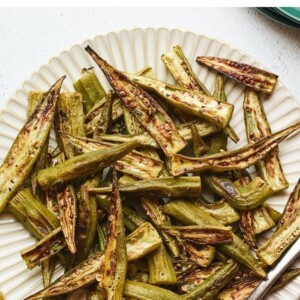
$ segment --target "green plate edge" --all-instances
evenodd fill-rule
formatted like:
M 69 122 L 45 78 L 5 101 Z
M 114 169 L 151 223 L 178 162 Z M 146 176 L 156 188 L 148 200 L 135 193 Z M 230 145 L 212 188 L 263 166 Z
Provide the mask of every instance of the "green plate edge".
M 300 24 L 300 7 L 276 7 L 278 8 L 274 8 L 283 15 L 291 20 Z

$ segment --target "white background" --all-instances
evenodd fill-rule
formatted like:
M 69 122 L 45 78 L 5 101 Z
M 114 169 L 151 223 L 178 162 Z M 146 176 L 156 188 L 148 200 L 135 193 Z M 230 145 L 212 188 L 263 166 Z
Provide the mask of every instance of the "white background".
M 1 8 L 0 14 L 0 109 L 15 89 L 21 87 L 23 80 L 28 79 L 32 72 L 36 71 L 40 65 L 47 63 L 51 57 L 59 54 L 62 50 L 67 49 L 73 44 L 82 42 L 85 38 L 91 38 L 98 34 L 104 34 L 110 31 L 117 31 L 123 29 L 131 29 L 135 27 L 161 27 L 176 28 L 210 35 L 230 43 L 247 52 L 261 62 L 271 70 L 279 75 L 282 81 L 300 103 L 300 30 L 286 27 L 273 21 L 262 15 L 254 8 L 89 8 L 23 8 L 11 9 Z

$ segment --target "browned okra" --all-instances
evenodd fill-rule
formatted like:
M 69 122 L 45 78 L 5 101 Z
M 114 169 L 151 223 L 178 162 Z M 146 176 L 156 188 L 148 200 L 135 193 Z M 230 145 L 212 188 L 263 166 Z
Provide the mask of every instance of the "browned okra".
M 294 268 L 296 269 L 291 269 L 284 272 L 276 281 L 273 286 L 269 291 L 269 293 L 272 293 L 278 290 L 283 287 L 290 281 L 294 278 L 300 275 L 300 268 Z
M 195 263 L 199 266 L 203 267 L 207 267 L 211 264 L 214 259 L 216 254 L 216 250 L 215 247 L 208 245 L 201 245 L 199 244 L 186 241 L 186 242 L 182 243 L 184 249 L 186 254 L 187 258 Z
M 257 249 L 257 254 L 258 258 L 266 264 L 268 265 L 272 265 L 282 256 L 284 252 L 300 235 L 300 212 L 298 211 L 281 226 L 270 239 L 267 240 L 267 242 Z
M 193 158 L 177 154 L 172 156 L 171 161 L 171 172 L 173 176 L 176 176 L 190 172 L 199 172 L 207 170 L 211 172 L 223 172 L 238 169 L 238 170 L 247 168 L 263 158 L 271 151 L 278 146 L 278 144 L 295 131 L 300 128 L 300 121 L 255 143 L 233 151 L 228 151 L 199 158 Z
M 197 299 L 206 300 L 215 299 L 215 297 L 222 288 L 228 284 L 237 273 L 239 268 L 239 264 L 232 260 L 230 260 L 220 269 L 215 272 L 210 276 L 206 279 L 199 285 L 182 296 L 182 299 L 186 300 L 190 300 Z
M 205 174 L 202 178 L 204 184 L 214 193 L 219 196 L 223 198 L 233 207 L 237 209 L 244 210 L 253 209 L 259 206 L 267 199 L 273 194 L 273 190 L 259 177 L 255 177 L 248 185 L 242 186 L 237 183 L 233 183 L 226 177 L 218 175 Z
M 127 260 L 126 245 L 122 206 L 121 199 L 118 188 L 118 180 L 115 167 L 114 166 L 113 175 L 113 189 L 111 195 L 111 202 L 112 204 L 110 210 L 108 235 L 106 248 L 104 254 L 104 262 L 100 268 L 100 272 L 97 276 L 97 280 L 100 284 L 100 286 L 103 290 L 104 295 L 107 300 L 123 300 L 123 291 L 125 283 L 127 271 Z
M 164 208 L 164 212 L 186 225 L 203 225 L 222 226 L 219 222 L 210 215 L 202 210 L 194 204 L 186 200 L 180 199 L 169 201 Z M 257 275 L 265 278 L 266 274 L 255 259 L 250 250 L 248 246 L 233 233 L 233 243 L 226 243 L 218 245 L 218 249 L 239 262 L 247 266 L 254 271 Z
M 178 152 L 186 146 L 186 142 L 181 138 L 172 120 L 161 107 L 153 98 L 137 85 L 131 81 L 124 75 L 111 66 L 94 52 L 88 45 L 85 49 L 92 57 L 104 73 L 112 87 L 122 100 L 126 106 L 135 116 L 145 129 L 147 131 L 151 134 L 163 150 L 167 156 L 169 156 Z
M 252 214 L 253 224 L 254 233 L 255 235 L 263 232 L 270 229 L 275 226 L 275 222 L 273 220 L 270 216 L 265 206 L 266 202 L 261 206 L 251 211 Z
M 227 227 L 219 226 L 213 226 L 207 225 L 203 226 L 195 225 L 188 226 L 162 226 L 162 229 L 173 236 L 177 237 L 181 239 L 199 244 L 211 244 L 209 245 L 224 243 L 228 243 L 232 241 L 232 233 L 231 228 Z
M 92 69 L 83 69 L 81 78 L 80 78 L 73 84 L 76 91 L 82 94 L 84 101 L 85 111 L 88 112 L 96 102 L 100 100 L 107 95 L 104 89 L 98 79 L 95 73 Z
M 251 211 L 241 211 L 240 214 L 239 227 L 243 235 L 245 241 L 250 247 L 254 248 L 258 247 L 256 245 L 255 232 L 254 227 L 253 216 Z
M 271 129 L 269 124 L 260 98 L 258 92 L 254 91 L 250 89 L 246 89 L 245 93 L 244 104 L 244 114 L 246 129 L 247 137 L 249 143 L 254 143 L 270 135 L 271 133 Z M 275 149 L 271 151 L 261 160 L 256 163 L 256 168 L 259 174 L 270 186 L 274 192 L 277 192 L 287 188 L 289 184 L 288 184 L 287 180 L 284 175 L 278 154 L 278 146 Z
M 158 177 L 158 176 L 162 169 L 162 161 L 147 156 L 138 151 L 134 150 L 115 162 L 117 170 L 123 173 L 128 174 L 141 179 L 149 179 Z M 114 144 L 109 143 L 85 138 L 77 137 L 65 134 L 61 134 L 65 139 L 76 148 L 78 152 L 82 154 L 97 150 L 113 148 Z
M 280 227 L 286 223 L 291 217 L 299 211 L 300 211 L 300 179 L 299 179 L 294 188 L 285 207 L 284 211 L 281 217 L 279 222 L 278 227 Z
M 0 212 L 3 210 L 11 198 L 15 195 L 19 188 L 25 181 L 32 169 L 34 164 L 38 158 L 47 139 L 51 128 L 55 112 L 57 102 L 61 86 L 65 76 L 63 76 L 51 87 L 41 102 L 36 108 L 19 133 L 9 151 L 3 163 L 0 168 Z
M 146 197 L 141 197 L 143 198 L 140 198 L 141 205 L 143 209 L 148 216 L 155 225 L 157 229 L 160 233 L 164 241 L 166 246 L 169 250 L 171 253 L 173 257 L 178 257 L 180 255 L 180 251 L 179 246 L 177 240 L 160 227 L 163 225 L 167 226 L 171 226 L 171 221 L 168 215 L 164 214 L 162 210 L 164 202 L 160 199 L 154 199 L 156 198 L 151 199 Z
M 101 150 L 95 151 L 77 156 L 63 162 L 59 164 L 46 169 L 40 170 L 38 173 L 38 182 L 42 189 L 48 189 L 56 184 L 69 181 L 99 172 L 99 171 L 112 164 L 135 148 L 138 146 L 137 141 L 132 141 L 118 146 L 112 147 L 108 153 L 106 150 Z
M 238 62 L 223 58 L 201 56 L 203 57 L 197 57 L 196 61 L 209 67 L 229 77 L 250 87 L 256 90 L 267 94 L 271 94 L 277 82 L 278 75 L 269 72 L 247 64 L 239 63 Z
M 26 264 L 29 269 L 32 269 L 39 264 L 45 260 L 60 252 L 66 245 L 64 236 L 62 232 L 61 227 L 58 227 L 49 234 L 32 246 L 22 251 L 21 250 L 21 255 Z
M 166 177 L 158 178 L 150 180 L 141 180 L 129 185 L 120 185 L 119 188 L 120 192 L 126 194 L 133 194 L 136 196 L 163 197 L 182 197 L 187 195 L 191 197 L 200 195 L 201 189 L 201 184 L 200 177 L 196 176 L 191 177 Z M 92 188 L 89 190 L 91 193 L 102 194 L 106 194 L 111 192 L 112 188 L 110 187 L 104 187 L 102 188 Z
M 126 73 L 130 80 L 135 82 L 144 88 L 155 92 L 171 105 L 187 113 L 204 119 L 216 125 L 220 128 L 225 128 L 228 124 L 233 112 L 233 105 L 219 100 L 216 98 L 202 94 L 183 88 L 171 85 L 165 82 L 155 79 L 147 77 Z

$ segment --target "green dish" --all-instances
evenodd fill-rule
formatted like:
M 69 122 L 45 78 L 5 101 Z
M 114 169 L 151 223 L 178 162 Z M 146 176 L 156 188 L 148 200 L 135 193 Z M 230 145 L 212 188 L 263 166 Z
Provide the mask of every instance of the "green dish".
M 297 23 L 300 24 L 300 7 L 277 7 L 276 10 L 284 16 Z
M 280 23 L 281 24 L 294 28 L 300 28 L 300 24 L 295 22 L 290 19 L 287 18 L 273 8 L 264 8 L 260 7 L 256 9 L 263 14 L 271 19 Z

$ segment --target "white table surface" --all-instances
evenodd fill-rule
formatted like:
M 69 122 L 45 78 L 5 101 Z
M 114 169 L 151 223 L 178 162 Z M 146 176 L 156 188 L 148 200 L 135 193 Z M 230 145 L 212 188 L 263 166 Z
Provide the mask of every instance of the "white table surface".
M 262 15 L 254 8 L 85 8 L 55 8 L 41 9 L 27 8 L 7 9 L 1 8 L 0 14 L 0 109 L 15 89 L 20 87 L 24 79 L 28 79 L 32 73 L 51 58 L 72 45 L 80 42 L 87 38 L 113 31 L 138 27 L 162 27 L 175 28 L 207 34 L 226 41 L 247 52 L 260 61 L 271 70 L 279 75 L 282 81 L 300 103 L 300 82 L 299 78 L 300 62 L 300 30 L 286 27 L 273 21 Z

